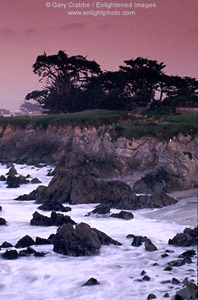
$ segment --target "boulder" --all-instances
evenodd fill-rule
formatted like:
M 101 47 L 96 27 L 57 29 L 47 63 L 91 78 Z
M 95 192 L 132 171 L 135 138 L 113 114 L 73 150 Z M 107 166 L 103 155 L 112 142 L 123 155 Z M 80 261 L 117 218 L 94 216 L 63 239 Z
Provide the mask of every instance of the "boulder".
M 52 244 L 52 242 L 48 239 L 37 237 L 36 237 L 35 241 L 35 245 L 41 245 Z
M 133 241 L 131 245 L 137 247 L 141 246 L 143 243 L 144 242 L 147 240 L 147 237 L 143 236 L 134 236 L 133 239 Z
M 90 216 L 92 214 L 105 214 L 110 213 L 110 208 L 109 206 L 104 204 L 99 204 L 101 205 L 96 206 L 94 210 L 88 213 L 87 216 Z
M 196 254 L 195 250 L 188 250 L 182 253 L 182 254 L 177 257 L 181 258 L 187 258 L 195 256 Z
M 157 298 L 156 295 L 151 293 L 151 295 L 150 293 L 147 297 L 147 300 L 151 300 Z
M 147 238 L 145 242 L 145 247 L 146 251 L 151 251 L 149 252 L 153 251 L 157 251 L 158 250 L 156 246 L 152 243 L 150 239 Z
M 75 228 L 69 223 L 61 226 L 57 231 L 53 239 L 54 249 L 55 252 L 60 253 L 65 255 L 78 256 L 88 256 L 98 254 L 100 249 L 101 245 L 107 245 L 112 244 L 119 245 L 121 244 L 112 239 L 104 233 L 96 229 L 91 228 L 88 224 L 84 223 L 77 224 Z
M 0 206 L 0 211 L 2 211 L 2 206 Z
M 198 297 L 198 286 L 192 282 L 185 278 L 183 282 L 184 286 L 183 288 L 177 291 L 175 296 L 173 296 L 171 300 L 180 300 L 191 299 L 196 300 Z
M 173 237 L 173 239 L 169 239 L 168 243 L 171 245 L 179 246 L 184 247 L 194 246 L 197 245 L 198 239 L 198 226 L 193 229 L 189 228 L 185 228 L 183 232 L 184 233 L 180 233 Z
M 5 175 L 16 175 L 17 173 L 17 171 L 15 167 L 13 165 L 9 170 L 7 174 Z
M 0 248 L 9 248 L 14 246 L 10 243 L 6 241 L 4 242 L 0 245 Z
M 42 182 L 37 178 L 33 178 L 31 181 L 32 184 L 38 184 Z
M 57 211 L 66 212 L 71 211 L 71 208 L 70 207 L 66 207 L 64 206 L 60 203 L 56 201 L 48 201 L 38 207 L 38 209 L 46 211 Z
M 26 257 L 33 255 L 36 257 L 44 257 L 46 253 L 42 252 L 38 252 L 34 249 L 30 247 L 26 248 L 28 249 L 22 250 L 19 252 L 19 256 Z
M 20 185 L 20 181 L 19 177 L 17 177 L 14 175 L 10 175 L 7 177 L 6 184 L 7 182 L 7 187 L 10 188 L 18 188 Z
M 174 260 L 170 262 L 168 262 L 167 267 L 172 267 L 170 268 L 174 267 L 178 267 L 181 266 L 185 264 L 185 261 L 181 259 L 176 259 L 178 260 Z
M 6 181 L 6 177 L 3 175 L 0 176 L 0 181 Z
M 46 189 L 46 187 L 42 185 L 41 185 L 35 190 L 34 190 L 29 194 L 20 195 L 19 197 L 15 198 L 15 200 L 27 201 L 31 200 L 29 201 L 36 200 L 39 194 L 40 196 Z
M 17 248 L 23 248 L 28 247 L 35 244 L 34 240 L 28 235 L 25 236 L 19 240 L 15 246 Z
M 147 275 L 145 275 L 142 279 L 142 281 L 150 281 L 150 277 Z
M 54 212 L 54 211 L 52 212 L 50 217 L 45 216 L 40 214 L 36 211 L 33 215 L 33 217 L 30 222 L 31 225 L 42 226 L 60 226 L 64 224 L 68 224 L 68 223 L 73 225 L 76 224 L 70 217 L 59 213 Z
M 10 260 L 15 259 L 19 258 L 18 257 L 18 252 L 15 250 L 5 250 L 7 251 L 2 254 L 2 258 Z
M 133 214 L 129 212 L 125 211 L 122 211 L 118 213 L 111 214 L 111 217 L 123 219 L 128 220 L 130 220 L 134 218 Z
M 4 218 L 0 218 L 0 227 L 2 225 L 6 225 L 7 223 L 5 219 Z
M 98 279 L 96 279 L 92 277 L 93 278 L 91 278 L 84 284 L 82 285 L 84 286 L 88 286 L 99 285 L 99 282 L 96 280 Z

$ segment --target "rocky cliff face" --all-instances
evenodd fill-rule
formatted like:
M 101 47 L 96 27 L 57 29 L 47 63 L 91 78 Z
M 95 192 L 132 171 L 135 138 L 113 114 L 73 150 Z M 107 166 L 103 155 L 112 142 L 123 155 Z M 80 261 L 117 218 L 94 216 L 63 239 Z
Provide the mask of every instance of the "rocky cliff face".
M 40 163 L 57 163 L 56 175 L 49 187 L 48 194 L 51 194 L 50 190 L 57 190 L 56 185 L 59 186 L 57 193 L 67 195 L 74 198 L 82 197 L 79 186 L 88 187 L 83 193 L 91 195 L 92 186 L 98 185 L 98 180 L 108 181 L 113 178 L 125 180 L 126 176 L 128 181 L 139 171 L 141 175 L 135 186 L 137 192 L 150 192 L 169 191 L 194 187 L 197 185 L 198 163 L 198 136 L 193 137 L 189 135 L 181 134 L 168 141 L 159 141 L 158 139 L 150 137 L 143 137 L 138 140 L 128 140 L 123 137 L 113 141 L 109 133 L 108 127 L 81 129 L 77 127 L 68 127 L 64 128 L 48 128 L 47 130 L 31 129 L 11 131 L 0 139 L 0 158 L 1 162 L 13 162 L 33 164 Z M 61 182 L 65 192 L 60 188 Z M 70 192 L 72 184 L 72 194 Z

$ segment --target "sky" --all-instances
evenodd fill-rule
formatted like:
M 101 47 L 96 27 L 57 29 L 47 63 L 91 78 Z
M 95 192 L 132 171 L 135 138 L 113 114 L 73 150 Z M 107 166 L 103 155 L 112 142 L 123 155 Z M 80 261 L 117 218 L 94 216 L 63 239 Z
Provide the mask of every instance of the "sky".
M 117 70 L 126 60 L 140 56 L 155 59 L 166 64 L 166 73 L 170 75 L 189 76 L 198 78 L 198 0 L 142 0 L 138 1 L 122 0 L 78 0 L 64 0 L 60 1 L 46 0 L 0 0 L 0 109 L 5 108 L 16 111 L 24 101 L 26 94 L 36 89 L 42 89 L 42 85 L 38 81 L 38 77 L 32 73 L 32 66 L 37 56 L 44 53 L 55 54 L 60 50 L 64 50 L 69 55 L 85 55 L 87 59 L 97 61 L 103 70 Z M 105 11 L 109 9 L 97 7 L 108 3 L 117 4 L 121 3 L 128 4 L 132 3 L 133 8 L 110 8 L 110 12 L 118 11 L 121 15 L 100 16 L 86 15 L 74 16 L 68 15 L 69 11 Z M 146 8 L 133 6 L 137 3 L 144 4 L 148 3 L 155 7 Z M 77 6 L 90 4 L 90 8 L 70 8 L 67 6 Z M 136 13 L 128 16 L 121 13 L 128 14 L 129 10 Z

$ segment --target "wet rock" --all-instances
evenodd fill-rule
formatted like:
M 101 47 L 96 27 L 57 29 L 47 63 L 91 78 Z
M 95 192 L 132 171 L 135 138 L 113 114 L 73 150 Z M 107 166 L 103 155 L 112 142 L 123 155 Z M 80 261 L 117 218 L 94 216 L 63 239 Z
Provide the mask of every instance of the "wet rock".
M 2 254 L 2 258 L 10 260 L 19 258 L 18 257 L 18 252 L 15 250 L 8 250 Z
M 15 246 L 17 248 L 23 248 L 28 247 L 35 244 L 34 240 L 28 235 L 25 236 L 19 240 Z
M 32 184 L 38 184 L 42 182 L 37 178 L 33 178 L 31 181 Z
M 147 275 L 146 275 L 141 279 L 144 281 L 150 281 L 150 277 Z
M 15 198 L 15 200 L 19 200 L 24 201 L 22 200 L 26 201 L 31 200 L 29 201 L 36 200 L 38 196 L 38 195 L 42 195 L 46 189 L 46 187 L 42 185 L 41 185 L 35 190 L 34 190 L 29 194 L 20 195 L 19 197 Z
M 88 256 L 98 254 L 99 250 L 102 245 L 107 245 L 112 244 L 119 245 L 121 244 L 112 239 L 104 233 L 96 229 L 91 228 L 88 224 L 82 223 L 78 224 L 75 228 L 69 223 L 61 226 L 57 231 L 53 239 L 54 248 L 53 251 L 66 255 L 77 256 Z
M 4 218 L 0 218 L 0 227 L 2 225 L 6 225 L 7 223 L 5 219 Z
M 172 297 L 171 300 L 184 300 L 184 298 L 179 295 L 176 295 Z
M 52 243 L 48 237 L 48 239 L 37 237 L 36 237 L 35 241 L 35 245 L 41 245 L 52 244 Z
M 172 267 L 170 266 L 168 266 L 164 268 L 164 271 L 171 271 L 172 269 Z
M 167 284 L 171 283 L 171 280 L 165 280 L 163 281 L 159 282 L 162 284 Z
M 9 248 L 14 246 L 10 243 L 6 241 L 4 242 L 0 245 L 0 248 Z
M 13 165 L 9 170 L 7 174 L 5 175 L 16 175 L 17 173 L 17 171 L 15 167 Z
M 125 237 L 128 238 L 134 238 L 136 236 L 133 234 L 129 234 Z
M 2 211 L 2 206 L 0 206 L 0 211 Z
M 187 258 L 195 256 L 196 254 L 195 250 L 188 250 L 182 253 L 182 254 L 177 257 L 181 258 Z
M 118 213 L 111 214 L 111 217 L 118 218 L 126 220 L 130 220 L 134 218 L 133 214 L 129 212 L 126 211 L 122 211 Z
M 99 281 L 98 283 L 97 279 L 93 278 L 91 278 L 84 284 L 82 285 L 84 286 L 88 286 L 99 285 Z
M 174 278 L 172 278 L 171 283 L 175 285 L 181 284 L 180 283 L 180 281 L 178 279 Z
M 168 298 L 170 297 L 169 293 L 165 293 L 163 296 L 163 297 Z
M 165 253 L 160 256 L 163 258 L 170 256 L 166 253 Z
M 18 180 L 19 178 L 19 184 L 25 184 L 29 183 L 29 179 L 28 181 L 25 176 L 19 175 Z
M 140 274 L 142 276 L 146 274 L 147 273 L 143 270 Z
M 152 243 L 150 239 L 146 239 L 145 243 L 145 247 L 146 251 L 157 251 L 158 250 L 156 246 Z
M 147 237 L 143 236 L 134 236 L 133 239 L 133 241 L 131 245 L 137 247 L 141 246 L 143 243 L 144 242 L 146 241 Z
M 50 201 L 46 202 L 38 207 L 38 209 L 46 211 L 57 211 L 66 212 L 71 211 L 71 208 L 70 207 L 66 207 L 62 205 L 62 204 L 55 201 Z
M 31 225 L 42 226 L 61 226 L 61 225 L 69 223 L 73 225 L 76 224 L 69 216 L 66 216 L 62 214 L 54 212 L 54 211 L 52 212 L 50 217 L 45 216 L 40 214 L 36 211 L 33 215 L 33 217 L 30 222 Z
M 19 256 L 29 256 L 36 253 L 36 250 L 31 247 L 27 247 L 29 248 L 19 251 Z
M 147 296 L 147 300 L 151 300 L 157 298 L 155 294 L 150 294 Z
M 20 187 L 20 181 L 19 177 L 17 177 L 14 175 L 10 175 L 7 177 L 6 184 L 7 182 L 7 187 L 10 188 L 16 188 Z
M 193 229 L 189 228 L 185 228 L 183 232 L 184 233 L 180 233 L 173 237 L 173 239 L 169 239 L 168 243 L 171 245 L 186 247 L 197 245 L 198 239 L 198 226 Z
M 110 213 L 110 208 L 109 206 L 104 204 L 99 204 L 101 205 L 96 206 L 96 208 L 92 211 L 87 214 L 87 216 L 90 216 L 92 214 L 105 214 Z
M 168 262 L 167 267 L 177 267 L 181 266 L 185 264 L 185 261 L 181 259 L 177 259 L 179 260 L 173 260 L 175 261 Z
M 0 176 L 0 181 L 6 181 L 6 177 L 3 175 Z

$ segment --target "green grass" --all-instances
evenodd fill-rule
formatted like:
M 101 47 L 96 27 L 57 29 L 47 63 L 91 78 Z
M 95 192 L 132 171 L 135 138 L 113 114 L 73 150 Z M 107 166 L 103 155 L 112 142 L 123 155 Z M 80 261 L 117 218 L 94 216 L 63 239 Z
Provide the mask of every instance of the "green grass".
M 20 117 L 14 117 L 0 118 L 0 124 L 3 128 L 1 135 L 2 137 L 6 127 L 9 123 L 10 124 L 16 127 L 25 128 L 29 125 L 33 128 L 47 129 L 49 125 L 61 127 L 65 125 L 85 127 L 86 126 L 95 126 L 96 128 L 103 125 L 112 125 L 110 132 L 113 139 L 117 139 L 121 136 L 124 136 L 129 139 L 135 138 L 139 138 L 143 136 L 149 136 L 156 137 L 162 140 L 166 140 L 178 135 L 180 132 L 187 133 L 194 135 L 198 132 L 198 115 L 163 115 L 159 123 L 157 118 L 149 118 L 146 116 L 138 117 L 132 114 L 129 120 L 127 111 L 94 110 L 89 110 L 80 112 L 64 114 L 54 115 L 34 116 L 30 118 L 26 116 Z
M 17 127 L 24 128 L 31 124 L 33 128 L 37 128 L 46 129 L 50 125 L 60 126 L 69 124 L 73 126 L 87 126 L 89 125 L 98 127 L 98 126 L 110 124 L 114 122 L 118 122 L 121 116 L 126 115 L 126 111 L 121 111 L 99 110 L 89 110 L 80 112 L 73 113 L 53 115 L 33 116 L 32 117 L 24 116 L 12 117 L 8 117 L 0 118 L 0 125 L 7 125 L 9 124 Z

